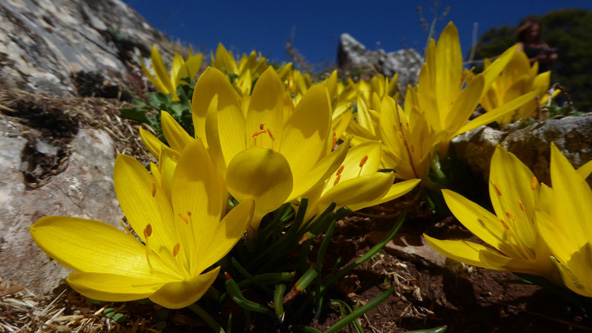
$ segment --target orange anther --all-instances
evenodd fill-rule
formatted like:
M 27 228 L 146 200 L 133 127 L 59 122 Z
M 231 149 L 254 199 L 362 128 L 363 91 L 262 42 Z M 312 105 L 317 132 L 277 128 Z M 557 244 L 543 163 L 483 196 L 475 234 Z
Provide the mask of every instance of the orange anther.
M 412 143 L 410 146 L 411 153 L 413 154 L 414 152 L 414 147 Z
M 522 211 L 525 211 L 525 208 L 522 202 L 520 201 L 522 200 L 518 200 L 518 202 L 519 206 Z
M 534 176 L 533 175 L 531 182 L 531 189 L 534 191 L 536 189 L 538 182 L 537 178 Z
M 259 129 L 262 130 L 264 129 L 264 125 L 266 124 L 262 123 L 259 125 Z
M 339 176 L 341 175 L 344 169 L 344 165 L 341 165 L 338 170 L 337 169 L 336 175 Z
M 507 217 L 513 220 L 515 220 L 515 215 L 512 213 L 508 211 L 506 211 L 506 213 Z
M 187 214 L 190 219 L 192 214 L 190 211 L 187 211 Z
M 155 197 L 156 193 L 156 185 L 153 181 L 152 186 L 152 197 Z
M 337 143 L 337 139 L 336 132 L 333 132 L 332 145 L 332 150 L 334 149 Z
M 500 219 L 501 222 L 506 230 L 509 230 L 509 227 L 504 220 Z
M 502 193 L 498 186 L 495 184 L 493 184 L 494 188 L 498 195 L 498 196 L 502 196 Z
M 178 213 L 178 216 L 187 224 L 189 224 L 189 220 L 186 218 L 188 217 L 186 217 L 180 213 Z
M 272 133 L 271 132 L 271 131 L 268 127 L 267 132 L 269 135 L 271 139 L 271 140 L 275 140 L 275 139 Z
M 152 228 L 151 224 L 147 224 L 147 225 L 144 230 L 144 234 L 145 238 L 147 238 L 151 236 L 152 232 Z
M 176 257 L 180 249 L 180 243 L 178 243 L 174 245 L 173 250 L 173 257 Z
M 368 159 L 368 155 L 365 155 L 361 160 L 359 164 L 359 166 L 360 168 L 364 166 L 366 163 Z
M 341 176 L 342 175 L 337 175 L 337 176 L 334 182 L 334 186 L 338 184 L 340 180 Z

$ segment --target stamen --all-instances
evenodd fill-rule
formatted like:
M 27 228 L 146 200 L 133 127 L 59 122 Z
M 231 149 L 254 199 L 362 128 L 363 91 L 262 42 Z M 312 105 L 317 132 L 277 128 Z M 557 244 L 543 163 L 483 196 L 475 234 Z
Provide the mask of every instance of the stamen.
M 508 211 L 506 211 L 506 214 L 508 217 L 509 218 L 512 220 L 515 220 L 515 215 L 512 213 Z
M 410 146 L 411 153 L 414 153 L 414 147 L 412 143 Z
M 341 176 L 342 175 L 337 175 L 337 176 L 334 182 L 334 186 L 338 184 L 340 180 Z
M 519 206 L 522 211 L 525 211 L 525 208 L 523 204 L 519 198 L 518 202 Z
M 147 225 L 144 230 L 143 232 L 145 237 L 145 239 L 146 239 L 151 236 L 152 233 L 152 229 L 151 224 L 147 224 Z
M 267 132 L 269 135 L 271 139 L 271 140 L 275 140 L 275 139 L 272 133 L 271 132 L 271 131 L 268 127 Z
M 533 191 L 536 190 L 536 189 L 538 182 L 537 178 L 534 176 L 533 175 L 531 182 L 531 188 Z
M 501 222 L 506 230 L 509 230 L 509 227 L 503 219 L 500 219 Z
M 193 214 L 189 211 L 187 211 L 187 214 L 190 219 L 192 215 Z
M 264 123 L 262 123 L 259 125 L 259 129 L 262 130 L 264 129 Z
M 150 255 L 151 252 L 148 239 L 151 235 L 152 233 L 152 229 L 151 224 L 147 224 L 146 228 L 144 230 L 144 237 L 146 254 L 146 258 L 148 265 L 153 273 L 154 271 L 152 264 L 151 266 Z
M 366 163 L 368 159 L 368 155 L 365 155 L 361 160 L 359 164 L 359 167 L 362 168 Z
M 156 185 L 153 181 L 152 186 L 152 197 L 155 197 L 156 193 Z
M 188 217 L 186 217 L 180 213 L 178 213 L 178 215 L 187 225 L 189 224 L 189 220 L 186 218 Z
M 495 184 L 493 184 L 494 188 L 496 191 L 498 195 L 498 196 L 502 196 L 502 193 L 499 187 Z
M 256 132 L 252 135 L 253 138 L 257 137 L 257 136 L 268 132 L 265 130 L 261 130 Z
M 333 132 L 332 143 L 332 150 L 334 150 L 337 143 L 337 139 L 336 132 Z
M 178 243 L 174 245 L 173 250 L 173 257 L 176 257 L 180 249 L 180 243 Z
M 133 235 L 133 234 L 127 227 L 123 222 L 124 221 L 121 221 L 119 222 L 121 226 L 125 231 L 126 233 L 135 239 L 137 238 Z
M 341 165 L 338 170 L 337 169 L 336 175 L 339 176 L 341 175 L 344 169 L 344 165 Z

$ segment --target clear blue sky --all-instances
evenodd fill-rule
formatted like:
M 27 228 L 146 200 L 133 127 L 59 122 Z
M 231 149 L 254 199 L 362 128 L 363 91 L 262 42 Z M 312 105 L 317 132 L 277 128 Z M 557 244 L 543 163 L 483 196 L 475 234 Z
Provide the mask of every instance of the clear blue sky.
M 424 18 L 431 22 L 433 17 L 434 1 L 420 0 L 394 0 L 390 1 L 358 0 L 312 0 L 289 1 L 282 0 L 244 1 L 211 0 L 206 1 L 168 0 L 123 0 L 137 11 L 155 27 L 170 37 L 206 50 L 215 49 L 219 41 L 236 53 L 249 53 L 253 48 L 274 61 L 286 61 L 285 41 L 294 32 L 295 47 L 313 64 L 324 61 L 335 62 L 339 36 L 346 31 L 370 49 L 376 49 L 377 45 L 389 52 L 402 48 L 404 39 L 407 47 L 422 50 L 425 44 L 427 34 L 420 25 L 417 7 L 422 6 Z M 516 26 L 520 18 L 533 14 L 544 14 L 555 9 L 568 8 L 579 8 L 592 9 L 592 0 L 497 0 L 481 1 L 439 0 L 439 15 L 447 6 L 451 9 L 444 21 L 439 21 L 436 30 L 438 36 L 448 21 L 453 21 L 459 30 L 463 55 L 467 54 L 471 46 L 474 22 L 478 22 L 478 35 L 495 26 L 505 25 Z

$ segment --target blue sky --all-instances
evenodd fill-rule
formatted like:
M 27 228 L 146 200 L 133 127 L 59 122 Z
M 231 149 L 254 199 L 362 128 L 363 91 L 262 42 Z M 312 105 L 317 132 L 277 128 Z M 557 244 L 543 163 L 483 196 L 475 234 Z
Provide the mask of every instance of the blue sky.
M 147 0 L 123 0 L 141 14 L 147 21 L 170 37 L 206 50 L 215 49 L 220 41 L 233 52 L 247 53 L 254 49 L 274 61 L 287 61 L 284 47 L 287 37 L 294 33 L 295 47 L 312 63 L 328 62 L 335 63 L 338 42 L 341 34 L 347 32 L 370 49 L 383 48 L 388 52 L 398 50 L 405 45 L 409 48 L 421 49 L 425 46 L 427 34 L 419 22 L 418 6 L 422 6 L 424 19 L 432 21 L 435 1 L 420 0 L 364 1 L 341 0 L 295 1 L 276 0 L 256 1 L 231 1 L 219 0 L 201 1 L 171 0 L 167 1 Z M 440 15 L 449 6 L 450 10 L 444 21 L 439 21 L 436 30 L 438 36 L 448 21 L 453 21 L 459 30 L 463 54 L 467 54 L 471 46 L 474 23 L 478 22 L 478 35 L 495 26 L 505 25 L 516 26 L 520 18 L 533 14 L 544 14 L 555 9 L 568 8 L 581 8 L 592 9 L 592 0 L 541 0 L 537 1 L 509 0 L 468 1 L 438 1 Z

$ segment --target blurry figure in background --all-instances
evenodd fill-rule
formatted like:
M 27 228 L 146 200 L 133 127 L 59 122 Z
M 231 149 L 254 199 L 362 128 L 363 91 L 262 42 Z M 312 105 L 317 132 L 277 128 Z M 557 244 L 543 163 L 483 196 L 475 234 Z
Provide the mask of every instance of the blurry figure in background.
M 515 43 L 519 45 L 518 51 L 523 50 L 529 59 L 531 65 L 535 62 L 539 62 L 539 73 L 545 72 L 551 69 L 551 68 L 556 62 L 558 58 L 557 49 L 551 48 L 545 43 L 541 43 L 540 40 L 541 30 L 540 23 L 531 19 L 527 19 L 516 31 L 518 41 Z

